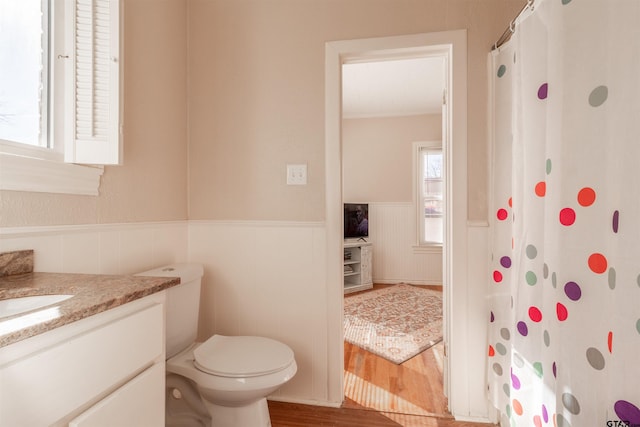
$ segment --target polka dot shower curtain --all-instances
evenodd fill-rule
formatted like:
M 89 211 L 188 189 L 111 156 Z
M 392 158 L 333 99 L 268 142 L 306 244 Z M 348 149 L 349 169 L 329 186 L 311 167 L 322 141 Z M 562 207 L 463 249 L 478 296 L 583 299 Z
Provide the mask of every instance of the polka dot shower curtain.
M 490 55 L 492 65 L 493 143 L 492 152 L 491 275 L 489 288 L 488 397 L 500 412 L 501 426 L 640 426 L 640 0 L 538 0 L 517 19 L 512 40 Z

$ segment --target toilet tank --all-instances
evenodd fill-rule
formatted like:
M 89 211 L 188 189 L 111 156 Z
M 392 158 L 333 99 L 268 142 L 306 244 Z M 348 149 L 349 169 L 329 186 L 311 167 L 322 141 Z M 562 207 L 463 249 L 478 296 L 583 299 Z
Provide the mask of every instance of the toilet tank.
M 203 274 L 203 265 L 194 263 L 182 263 L 169 265 L 135 274 L 139 276 L 174 277 L 179 277 L 182 283 L 166 290 L 166 359 L 172 357 L 195 342 L 197 334 L 201 281 Z

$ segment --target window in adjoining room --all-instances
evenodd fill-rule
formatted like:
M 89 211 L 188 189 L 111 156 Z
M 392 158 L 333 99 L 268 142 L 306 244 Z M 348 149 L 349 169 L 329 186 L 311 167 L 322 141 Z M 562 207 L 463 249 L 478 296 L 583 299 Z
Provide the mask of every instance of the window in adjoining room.
M 415 144 L 416 170 L 416 197 L 418 245 L 423 246 L 437 246 L 442 245 L 444 228 L 443 211 L 444 202 L 443 198 L 444 190 L 444 167 L 442 147 L 440 142 L 421 142 Z

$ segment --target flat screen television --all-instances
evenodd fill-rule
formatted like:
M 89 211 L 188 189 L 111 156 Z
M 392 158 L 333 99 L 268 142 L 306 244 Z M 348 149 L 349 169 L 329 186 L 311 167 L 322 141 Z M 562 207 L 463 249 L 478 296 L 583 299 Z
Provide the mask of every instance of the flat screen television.
M 344 239 L 355 238 L 361 238 L 368 237 L 368 204 L 364 203 L 344 203 Z

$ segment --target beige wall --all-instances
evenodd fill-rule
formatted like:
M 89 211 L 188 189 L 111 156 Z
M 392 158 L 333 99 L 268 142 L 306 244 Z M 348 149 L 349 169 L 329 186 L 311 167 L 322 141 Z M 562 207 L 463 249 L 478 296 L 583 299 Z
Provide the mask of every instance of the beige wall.
M 0 191 L 0 226 L 18 226 L 176 220 L 181 219 L 324 220 L 324 49 L 327 41 L 420 33 L 464 28 L 468 29 L 469 93 L 468 98 L 469 218 L 486 219 L 487 195 L 487 92 L 486 55 L 491 45 L 519 10 L 525 0 L 125 0 L 125 165 L 106 168 L 98 197 L 56 195 Z M 286 163 L 308 163 L 308 186 L 286 186 L 285 177 Z
M 125 0 L 124 57 L 124 103 L 125 113 L 124 146 L 124 165 L 105 168 L 98 197 L 4 191 L 0 192 L 0 227 L 44 225 L 109 223 L 147 221 L 183 220 L 187 218 L 187 186 L 186 53 L 186 0 Z
M 190 122 L 189 219 L 320 220 L 324 220 L 324 62 L 325 42 L 329 41 L 421 33 L 466 28 L 468 32 L 468 98 L 469 218 L 485 220 L 487 205 L 487 54 L 491 46 L 524 4 L 524 0 L 266 0 L 189 0 L 189 114 Z M 308 163 L 309 183 L 306 187 L 285 185 L 286 163 Z
M 412 152 L 413 142 L 420 141 L 440 141 L 442 136 L 442 115 L 418 115 L 416 116 L 380 118 L 354 119 L 343 120 L 342 125 L 343 189 L 343 197 L 344 201 L 365 202 L 412 202 L 413 198 L 413 156 Z

